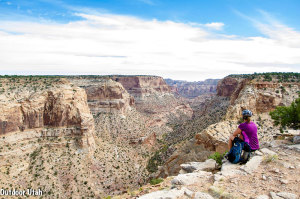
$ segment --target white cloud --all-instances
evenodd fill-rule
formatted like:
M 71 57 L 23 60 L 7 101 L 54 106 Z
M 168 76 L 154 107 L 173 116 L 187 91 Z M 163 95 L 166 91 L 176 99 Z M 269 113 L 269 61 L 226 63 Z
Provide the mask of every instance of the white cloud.
M 197 80 L 208 78 L 220 78 L 230 74 L 272 71 L 289 71 L 300 72 L 300 48 L 291 44 L 292 39 L 286 42 L 278 36 L 274 36 L 277 28 L 270 25 L 269 29 L 264 31 L 269 33 L 268 37 L 238 38 L 228 35 L 216 35 L 209 32 L 203 27 L 169 21 L 145 20 L 133 17 L 116 15 L 91 15 L 79 13 L 77 15 L 83 17 L 83 20 L 71 22 L 67 24 L 22 22 L 14 21 L 7 22 L 0 21 L 1 32 L 0 30 L 0 74 L 9 72 L 17 74 L 28 73 L 59 74 L 142 74 L 157 75 L 176 79 Z M 294 38 L 294 34 L 300 34 L 290 28 L 283 32 L 288 37 Z M 211 28 L 217 29 L 224 27 L 223 23 L 210 23 Z
M 211 22 L 213 23 L 208 23 L 203 26 L 205 26 L 209 28 L 211 28 L 217 30 L 222 30 L 224 26 L 224 23 L 218 22 Z

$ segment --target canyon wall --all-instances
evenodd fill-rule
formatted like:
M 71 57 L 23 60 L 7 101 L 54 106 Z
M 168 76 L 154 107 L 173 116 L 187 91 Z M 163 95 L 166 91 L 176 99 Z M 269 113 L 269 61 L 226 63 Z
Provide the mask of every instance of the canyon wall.
M 252 119 L 258 127 L 258 131 L 259 141 L 262 143 L 272 141 L 275 136 L 280 133 L 279 127 L 275 126 L 269 114 L 269 112 L 280 106 L 289 106 L 295 99 L 299 97 L 300 84 L 297 78 L 292 76 L 290 80 L 281 82 L 273 76 L 273 81 L 265 81 L 259 76 L 255 78 L 229 77 L 229 76 L 220 81 L 218 85 L 217 92 L 218 96 L 228 97 L 230 103 L 223 121 L 213 124 L 194 137 L 198 143 L 202 143 L 207 148 L 211 150 L 223 153 L 227 150 L 227 142 L 229 137 L 237 128 L 240 122 L 242 116 L 242 112 L 245 108 L 251 110 L 254 114 Z
M 162 77 L 152 76 L 115 76 L 111 78 L 113 79 L 112 80 L 116 81 L 122 84 L 125 89 L 133 96 L 138 100 L 138 99 L 153 93 L 159 92 L 160 93 L 169 93 L 172 89 L 167 85 Z
M 298 97 L 298 93 L 300 85 L 300 82 L 279 82 L 275 80 L 271 82 L 267 81 L 263 81 L 259 79 L 235 78 L 227 77 L 220 81 L 217 90 L 217 95 L 220 96 L 229 97 L 231 101 L 231 104 L 227 112 L 226 117 L 228 119 L 239 119 L 241 115 L 243 109 L 247 109 L 251 110 L 254 114 L 258 114 L 267 113 L 273 110 L 278 106 L 287 106 Z
M 86 90 L 88 104 L 91 111 L 94 115 L 101 113 L 117 113 L 125 115 L 127 111 L 130 111 L 135 102 L 134 98 L 127 92 L 121 84 L 108 78 L 104 78 L 98 77 L 99 78 L 87 77 L 74 77 L 68 79 L 77 86 L 78 86 Z
M 208 79 L 204 81 L 192 82 L 191 82 L 176 80 L 167 79 L 165 80 L 168 85 L 170 85 L 173 90 L 173 92 L 177 93 L 182 96 L 186 98 L 195 98 L 201 95 L 208 94 L 215 94 L 216 92 L 217 84 L 219 80 L 217 79 Z
M 0 109 L 1 113 L 0 120 L 0 134 L 5 134 L 17 131 L 21 131 L 33 129 L 57 128 L 61 129 L 65 128 L 70 130 L 66 131 L 60 130 L 57 134 L 57 136 L 63 136 L 64 133 L 68 132 L 68 136 L 80 136 L 85 139 L 84 143 L 94 148 L 93 131 L 94 133 L 94 122 L 87 103 L 87 97 L 85 92 L 83 89 L 76 87 L 70 85 L 67 80 L 61 80 L 57 82 L 53 82 L 51 88 L 36 91 L 27 87 L 23 89 L 16 88 L 16 90 L 12 92 L 7 92 L 1 95 L 0 102 Z M 41 136 L 47 136 L 47 134 L 43 134 L 41 130 Z M 3 85 L 8 80 L 2 80 Z

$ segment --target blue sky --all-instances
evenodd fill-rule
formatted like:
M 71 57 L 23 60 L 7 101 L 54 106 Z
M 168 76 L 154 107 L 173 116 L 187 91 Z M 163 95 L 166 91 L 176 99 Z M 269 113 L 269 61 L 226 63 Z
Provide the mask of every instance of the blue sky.
M 300 37 L 300 1 L 296 0 L 193 0 L 186 1 L 172 0 L 76 0 L 40 0 L 36 1 L 16 0 L 0 0 L 0 53 L 4 54 L 0 63 L 0 73 L 21 74 L 92 74 L 152 74 L 175 79 L 200 80 L 207 78 L 219 78 L 232 73 L 243 73 L 281 71 L 289 71 L 300 72 L 300 60 L 299 55 Z M 33 49 L 28 50 L 27 45 L 33 45 Z M 228 67 L 226 71 L 223 66 Z M 19 56 L 19 60 L 14 59 Z
M 190 0 L 186 1 L 180 0 L 84 0 L 86 1 L 78 0 L 73 1 L 67 0 L 40 0 L 36 1 L 18 0 L 0 0 L 0 19 L 11 20 L 22 20 L 20 16 L 31 18 L 31 20 L 47 20 L 65 23 L 76 20 L 80 20 L 80 17 L 74 15 L 75 12 L 87 12 L 97 14 L 110 13 L 115 14 L 135 16 L 146 19 L 169 20 L 186 23 L 191 22 L 199 23 L 222 22 L 226 25 L 223 31 L 228 34 L 233 34 L 243 36 L 256 36 L 261 34 L 254 26 L 238 14 L 241 13 L 259 20 L 264 20 L 259 10 L 264 10 L 270 13 L 275 17 L 281 20 L 281 22 L 294 28 L 300 30 L 300 25 L 299 21 L 300 17 L 300 0 L 211 0 L 207 1 L 203 0 Z

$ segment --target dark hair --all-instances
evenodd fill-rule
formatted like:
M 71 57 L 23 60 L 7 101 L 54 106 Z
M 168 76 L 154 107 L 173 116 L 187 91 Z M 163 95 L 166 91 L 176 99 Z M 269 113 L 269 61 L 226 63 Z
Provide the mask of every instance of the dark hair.
M 249 122 L 251 121 L 249 116 L 243 116 L 243 120 L 246 120 L 247 123 L 251 123 Z

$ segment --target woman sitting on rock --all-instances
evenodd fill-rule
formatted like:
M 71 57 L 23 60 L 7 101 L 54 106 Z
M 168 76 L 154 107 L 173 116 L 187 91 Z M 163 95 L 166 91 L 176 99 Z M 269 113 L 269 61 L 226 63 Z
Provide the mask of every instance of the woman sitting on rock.
M 244 123 L 241 123 L 232 135 L 230 136 L 228 144 L 229 148 L 229 151 L 232 147 L 234 138 L 239 135 L 239 139 L 240 138 L 245 142 L 246 142 L 250 145 L 251 149 L 251 152 L 256 150 L 259 149 L 259 144 L 257 132 L 257 128 L 256 124 L 252 121 L 251 120 L 252 112 L 249 110 L 243 110 L 242 114 L 243 116 Z

